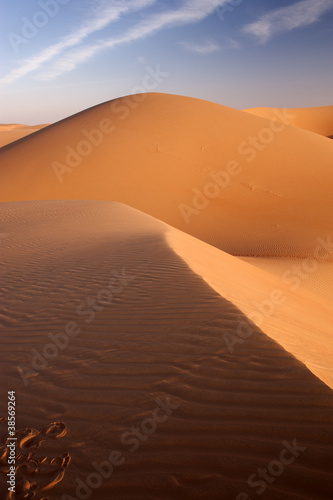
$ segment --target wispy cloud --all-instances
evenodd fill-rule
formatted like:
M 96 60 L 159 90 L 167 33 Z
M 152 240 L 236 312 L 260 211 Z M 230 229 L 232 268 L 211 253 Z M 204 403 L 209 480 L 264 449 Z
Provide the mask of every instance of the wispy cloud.
M 228 36 L 225 40 L 225 43 L 224 48 L 228 49 L 232 49 L 234 50 L 239 49 L 242 47 L 240 43 L 237 41 L 229 37 Z
M 26 75 L 39 69 L 55 57 L 60 55 L 66 50 L 80 44 L 90 35 L 107 27 L 110 23 L 118 21 L 122 15 L 148 7 L 154 4 L 157 0 L 114 0 L 106 4 L 106 1 L 101 1 L 94 7 L 94 11 L 89 14 L 89 21 L 85 23 L 71 34 L 64 37 L 59 42 L 48 47 L 31 58 L 27 59 L 17 68 L 0 79 L 0 84 L 10 84 Z
M 229 2 L 229 0 L 187 0 L 182 2 L 181 8 L 167 10 L 159 13 L 150 15 L 147 19 L 139 23 L 127 31 L 123 36 L 116 38 L 112 38 L 90 45 L 69 53 L 58 61 L 50 70 L 39 75 L 40 79 L 48 81 L 66 72 L 73 70 L 79 65 L 106 49 L 111 49 L 124 44 L 143 39 L 156 33 L 163 29 L 199 22 L 215 11 L 220 6 Z
M 185 51 L 191 52 L 195 54 L 202 55 L 206 55 L 218 52 L 224 50 L 233 50 L 241 48 L 241 46 L 239 42 L 229 37 L 225 37 L 219 42 L 212 39 L 207 39 L 200 42 L 196 42 L 182 41 L 178 44 L 183 47 Z
M 206 41 L 199 43 L 186 42 L 186 41 L 178 43 L 185 49 L 185 50 L 193 53 L 201 55 L 205 55 L 217 52 L 221 50 L 222 48 L 219 43 L 216 42 L 211 40 L 206 40 Z
M 317 21 L 327 12 L 333 8 L 333 0 L 302 0 L 297 3 L 268 12 L 255 22 L 247 25 L 242 29 L 246 33 L 255 36 L 263 43 L 270 39 L 272 36 L 288 32 L 294 29 L 307 26 Z

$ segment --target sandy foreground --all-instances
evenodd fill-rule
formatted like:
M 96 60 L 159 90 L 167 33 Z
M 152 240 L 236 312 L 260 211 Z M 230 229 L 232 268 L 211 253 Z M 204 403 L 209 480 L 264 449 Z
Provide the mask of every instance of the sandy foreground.
M 48 125 L 38 125 L 34 126 L 15 124 L 11 124 L 7 125 L 0 125 L 0 148 L 6 145 L 18 140 L 35 132 L 41 129 L 46 127 Z
M 199 100 L 160 94 L 139 95 L 96 106 L 0 149 L 0 244 L 1 266 L 0 305 L 1 370 L 0 399 L 0 497 L 9 500 L 166 499 L 245 500 L 332 499 L 333 349 L 332 232 L 333 142 L 316 132 L 281 123 L 283 110 L 274 110 L 274 116 L 262 117 Z M 17 496 L 6 496 L 7 464 L 7 393 L 10 389 L 17 392 Z
M 213 498 L 235 499 L 243 491 L 251 495 L 264 487 L 257 471 L 279 457 L 285 447 L 297 442 L 296 457 L 286 451 L 288 463 L 271 484 L 265 486 L 264 499 L 330 498 L 333 391 L 310 371 L 305 362 L 327 368 L 331 355 L 330 330 L 333 312 L 309 296 L 288 297 L 267 320 L 275 326 L 275 335 L 266 336 L 266 322 L 259 328 L 249 321 L 243 310 L 279 288 L 285 292 L 284 285 L 269 274 L 131 208 L 112 202 L 49 201 L 1 204 L 1 219 L 7 236 L 2 243 L 2 302 L 1 401 L 5 401 L 8 387 L 17 392 L 18 416 L 22 453 L 18 476 L 26 481 L 22 489 L 36 491 L 34 498 L 83 498 L 88 491 L 77 478 L 85 483 L 89 475 L 116 450 L 114 471 L 97 489 L 91 488 L 91 498 Z M 289 353 L 277 340 L 290 339 Z M 252 475 L 252 487 L 246 483 Z M 303 363 L 294 356 L 296 350 Z M 208 285 L 214 275 L 215 284 Z M 52 488 L 41 493 L 46 485 Z

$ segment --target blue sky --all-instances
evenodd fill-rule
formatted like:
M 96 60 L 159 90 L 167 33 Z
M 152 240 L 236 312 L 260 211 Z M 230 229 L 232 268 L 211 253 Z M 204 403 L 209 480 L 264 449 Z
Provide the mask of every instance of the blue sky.
M 332 104 L 333 73 L 332 62 L 333 34 L 333 0 L 179 0 L 12 0 L 1 5 L 0 123 L 24 123 L 33 124 L 56 121 L 95 104 L 138 91 L 149 90 L 197 97 L 240 109 L 257 106 L 302 107 Z

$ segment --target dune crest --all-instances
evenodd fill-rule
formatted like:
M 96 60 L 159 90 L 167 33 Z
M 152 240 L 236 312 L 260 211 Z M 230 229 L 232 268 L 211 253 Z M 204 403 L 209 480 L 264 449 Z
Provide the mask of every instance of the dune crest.
M 238 322 L 235 327 L 239 334 L 229 339 L 229 345 L 235 349 L 244 342 L 244 338 L 251 337 L 252 333 L 252 322 L 262 329 L 268 336 L 276 341 L 303 363 L 318 377 L 333 389 L 333 373 L 331 361 L 333 357 L 333 348 L 331 328 L 333 318 L 332 303 L 316 294 L 300 288 L 296 294 L 288 280 L 281 279 L 282 273 L 277 276 L 241 260 L 180 232 L 170 231 L 167 238 L 172 248 L 181 256 L 194 272 L 200 276 L 215 290 L 223 297 L 240 309 L 248 319 L 248 323 Z M 292 269 L 289 263 L 284 269 Z M 317 318 L 320 310 L 320 319 Z

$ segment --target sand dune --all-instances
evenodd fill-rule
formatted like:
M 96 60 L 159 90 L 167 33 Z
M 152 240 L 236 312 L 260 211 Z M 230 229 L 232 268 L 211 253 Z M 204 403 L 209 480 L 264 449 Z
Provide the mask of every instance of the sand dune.
M 46 199 L 72 199 L 111 200 L 121 202 L 153 216 L 181 230 L 234 255 L 251 256 L 278 256 L 301 257 L 312 256 L 318 237 L 325 239 L 333 232 L 331 216 L 333 177 L 333 143 L 319 135 L 219 105 L 191 98 L 161 94 L 146 94 L 119 99 L 97 106 L 48 127 L 0 151 L 0 164 L 1 201 L 12 201 Z
M 101 104 L 24 137 L 32 128 L 15 124 L 0 126 L 0 138 L 21 139 L 0 149 L 0 269 L 1 273 L 0 300 L 1 375 L 0 394 L 0 498 L 14 500 L 6 491 L 8 460 L 6 406 L 8 389 L 17 392 L 17 500 L 73 500 L 94 498 L 128 500 L 249 500 L 260 496 L 264 500 L 327 500 L 332 497 L 333 347 L 332 337 L 333 263 L 332 197 L 333 177 L 332 106 L 300 110 L 253 109 L 246 112 L 191 98 L 161 94 L 142 94 Z
M 322 106 L 324 107 L 302 108 L 288 108 L 288 113 L 295 116 L 291 120 L 292 125 L 306 130 L 311 131 L 329 138 L 332 138 L 333 134 L 333 106 Z M 254 108 L 243 110 L 249 113 L 265 118 L 270 119 L 278 116 L 277 113 L 283 113 L 283 109 L 262 107 L 260 108 Z
M 10 124 L 6 125 L 4 124 L 0 124 L 0 148 L 11 143 L 31 134 L 39 130 L 48 126 L 47 124 L 33 126 L 17 124 Z
M 330 354 L 323 342 L 331 327 L 330 310 L 316 304 L 316 297 L 309 292 L 290 293 L 282 281 L 268 273 L 193 238 L 149 216 L 117 203 L 92 201 L 40 201 L 0 204 L 0 214 L 6 238 L 1 243 L 2 293 L 0 316 L 2 347 L 0 355 L 2 371 L 1 404 L 3 409 L 8 386 L 17 391 L 19 406 L 19 443 L 23 459 L 21 492 L 18 498 L 74 499 L 78 477 L 86 498 L 139 500 L 184 499 L 231 500 L 261 496 L 268 500 L 326 500 L 331 497 L 332 391 L 299 360 L 293 356 L 293 348 L 310 363 L 324 365 Z M 261 329 L 253 324 L 251 334 L 230 351 L 225 339 L 239 336 L 237 325 L 248 320 L 253 302 L 259 302 L 277 288 L 288 294 L 287 301 L 264 322 Z M 259 480 L 259 468 L 271 470 L 269 481 Z M 266 335 L 266 328 L 275 328 L 275 340 Z M 98 488 L 84 489 L 90 478 Z M 276 460 L 287 459 L 278 472 Z M 289 341 L 289 353 L 278 341 Z M 113 472 L 106 464 L 112 458 L 114 466 Z M 96 467 L 105 475 L 96 477 Z

